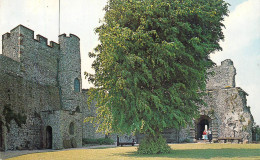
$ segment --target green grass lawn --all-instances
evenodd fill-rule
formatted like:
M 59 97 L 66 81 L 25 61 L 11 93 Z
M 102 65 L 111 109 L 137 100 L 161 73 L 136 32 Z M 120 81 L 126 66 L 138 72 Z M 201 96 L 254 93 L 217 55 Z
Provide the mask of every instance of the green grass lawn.
M 152 159 L 165 160 L 178 159 L 184 160 L 191 159 L 198 160 L 202 159 L 213 160 L 222 160 L 226 159 L 231 160 L 229 159 L 250 160 L 255 159 L 260 160 L 260 144 L 171 144 L 172 152 L 168 154 L 154 155 L 140 155 L 136 154 L 137 147 L 124 147 L 108 148 L 86 149 L 77 149 L 62 151 L 49 152 L 30 154 L 12 158 L 7 160 L 96 160 L 100 159 L 109 160 L 117 160 L 121 159 L 126 160 L 141 159 L 148 160 Z

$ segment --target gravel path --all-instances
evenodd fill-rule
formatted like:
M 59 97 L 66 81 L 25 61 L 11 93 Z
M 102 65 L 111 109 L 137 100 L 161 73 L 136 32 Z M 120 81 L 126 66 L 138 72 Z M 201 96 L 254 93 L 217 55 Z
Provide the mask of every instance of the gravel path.
M 0 160 L 4 160 L 9 158 L 16 157 L 22 155 L 35 153 L 48 152 L 54 152 L 67 150 L 84 149 L 101 148 L 106 147 L 104 148 L 109 148 L 118 147 L 115 145 L 100 145 L 96 146 L 91 146 L 79 148 L 74 148 L 58 150 L 47 149 L 39 150 L 23 150 L 19 151 L 21 150 L 12 151 L 0 152 Z

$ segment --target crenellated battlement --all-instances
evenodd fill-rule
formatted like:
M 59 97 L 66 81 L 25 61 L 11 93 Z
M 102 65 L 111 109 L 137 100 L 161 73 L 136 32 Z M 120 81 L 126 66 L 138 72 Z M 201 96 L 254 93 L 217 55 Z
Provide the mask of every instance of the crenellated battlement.
M 36 35 L 36 38 L 34 38 L 34 31 L 20 24 L 9 32 L 10 33 L 5 33 L 2 37 L 3 42 L 3 47 L 5 47 L 4 45 L 8 45 L 9 43 L 14 42 L 14 38 L 18 40 L 17 45 L 22 45 L 24 44 L 23 41 L 28 40 L 33 40 L 41 44 L 54 49 L 57 50 L 61 49 L 60 48 L 60 44 L 53 41 L 50 41 L 49 45 L 48 43 L 48 39 L 45 37 L 39 34 Z M 73 34 L 69 34 L 68 37 L 65 33 L 60 35 L 59 34 L 59 39 L 66 40 L 64 39 L 71 41 L 76 41 L 74 42 L 80 41 L 80 38 L 77 36 Z M 10 40 L 11 39 L 13 40 Z M 7 43 L 4 43 L 5 42 Z
M 77 77 L 79 79 L 81 78 L 80 73 L 80 48 L 79 39 L 76 35 L 70 34 L 69 35 L 63 34 L 59 36 L 59 43 L 52 41 L 48 42 L 47 38 L 39 34 L 35 36 L 34 31 L 22 25 L 18 25 L 8 33 L 2 35 L 2 56 L 7 57 L 12 60 L 19 63 L 21 67 L 19 72 L 28 80 L 42 84 L 53 85 L 57 85 L 57 76 L 60 65 L 63 69 L 69 66 L 76 72 L 73 78 Z M 64 70 L 61 71 L 65 72 Z M 68 74 L 71 75 L 71 73 Z
M 2 35 L 2 40 L 4 40 L 10 38 L 10 33 L 6 33 Z
M 50 41 L 50 43 L 49 47 L 55 48 L 59 50 L 60 49 L 60 45 L 57 43 L 53 41 Z
M 19 36 L 30 37 L 33 39 L 34 37 L 34 31 L 20 24 L 21 25 L 19 25 L 10 31 L 11 35 L 14 35 L 19 34 Z
M 79 37 L 73 34 L 69 34 L 69 35 L 68 37 L 65 33 L 60 35 L 59 34 L 59 38 L 71 38 L 79 41 L 81 39 Z
M 19 40 L 18 45 L 22 45 L 24 40 L 26 39 L 29 40 L 34 40 L 40 43 L 41 44 L 45 45 L 47 47 L 54 48 L 56 50 L 60 48 L 58 43 L 54 42 L 55 41 L 50 41 L 49 45 L 48 43 L 48 39 L 45 37 L 39 34 L 36 35 L 36 40 L 34 37 L 34 31 L 22 25 L 19 25 L 13 29 L 8 33 L 8 32 L 3 35 L 2 34 L 3 46 L 5 45 L 7 45 L 3 42 L 6 41 L 8 45 L 9 42 L 7 42 L 8 40 L 13 42 L 14 41 L 9 39 L 17 39 Z
M 43 44 L 47 45 L 48 39 L 45 37 L 39 34 L 37 35 L 36 36 L 36 40 Z

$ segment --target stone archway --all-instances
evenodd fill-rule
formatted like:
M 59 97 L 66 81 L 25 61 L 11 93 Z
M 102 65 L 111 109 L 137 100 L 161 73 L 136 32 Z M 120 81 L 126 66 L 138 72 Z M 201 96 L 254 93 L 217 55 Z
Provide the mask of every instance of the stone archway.
M 46 148 L 48 149 L 52 149 L 52 127 L 48 126 L 46 128 Z
M 195 134 L 195 138 L 198 140 L 202 139 L 202 134 L 206 127 L 207 127 L 208 130 L 212 125 L 212 120 L 209 116 L 203 115 L 201 115 L 199 119 L 196 120 L 196 125 Z

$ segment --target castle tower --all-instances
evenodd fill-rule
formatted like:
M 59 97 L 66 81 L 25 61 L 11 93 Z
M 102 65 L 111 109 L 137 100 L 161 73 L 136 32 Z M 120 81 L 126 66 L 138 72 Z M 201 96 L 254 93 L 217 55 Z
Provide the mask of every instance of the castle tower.
M 82 147 L 82 124 L 81 103 L 81 99 L 82 95 L 81 88 L 81 69 L 80 46 L 80 40 L 77 36 L 70 34 L 67 38 L 66 34 L 59 35 L 60 52 L 58 60 L 58 84 L 60 96 L 60 101 L 62 110 L 57 112 L 58 119 L 60 120 L 60 135 L 62 142 L 61 144 L 59 140 L 59 147 L 55 148 L 67 148 Z
M 80 109 L 79 95 L 81 91 L 81 83 L 82 85 L 81 76 L 81 68 L 80 47 L 80 42 L 79 44 L 80 39 L 76 36 L 71 34 L 67 38 L 66 34 L 63 34 L 59 36 L 60 51 L 59 63 L 58 70 L 59 70 L 58 77 L 58 85 L 60 88 L 61 103 L 62 109 L 67 110 L 76 111 L 74 110 Z

